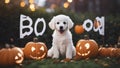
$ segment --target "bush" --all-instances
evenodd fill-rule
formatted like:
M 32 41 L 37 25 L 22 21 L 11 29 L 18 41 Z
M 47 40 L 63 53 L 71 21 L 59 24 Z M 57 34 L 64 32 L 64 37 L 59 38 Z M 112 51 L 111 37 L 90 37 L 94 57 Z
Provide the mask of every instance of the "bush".
M 32 41 L 32 38 L 36 36 L 35 35 L 34 32 L 32 35 L 28 36 L 27 35 L 24 39 L 20 39 L 19 36 L 19 32 L 20 14 L 24 14 L 31 17 L 33 20 L 34 23 L 37 18 L 44 18 L 46 22 L 47 26 L 47 28 L 43 36 L 38 36 L 39 40 L 40 41 L 45 42 L 49 49 L 50 46 L 51 47 L 52 40 L 52 36 L 51 36 L 53 31 L 48 27 L 48 25 L 49 21 L 53 18 L 52 17 L 58 14 L 64 14 L 70 16 L 70 17 L 74 22 L 75 26 L 77 24 L 83 24 L 83 21 L 87 19 L 95 20 L 93 19 L 95 19 L 97 15 L 92 13 L 77 13 L 73 11 L 71 11 L 64 9 L 56 9 L 54 13 L 47 13 L 45 10 L 45 8 L 42 8 L 38 9 L 34 12 L 30 11 L 27 7 L 23 8 L 18 7 L 14 7 L 7 9 L 9 8 L 5 6 L 3 7 L 4 6 L 0 7 L 1 8 L 2 8 L 1 12 L 0 13 L 0 32 L 1 30 L 0 35 L 0 43 L 10 43 L 10 40 L 9 40 L 11 37 L 15 39 L 15 44 L 21 47 L 23 47 L 27 42 Z M 117 39 L 120 34 L 120 30 L 119 29 L 120 25 L 119 21 L 120 23 L 120 15 L 112 16 L 114 15 L 104 15 L 105 17 L 105 36 L 100 36 L 97 31 L 97 33 L 92 32 L 94 31 L 86 32 L 82 33 L 84 34 L 76 34 L 74 31 L 74 26 L 71 30 L 71 31 L 73 35 L 73 39 L 74 43 L 75 46 L 78 40 L 83 38 L 83 35 L 88 34 L 90 37 L 91 38 L 96 40 L 99 44 L 99 45 L 104 44 L 115 44 L 117 43 Z M 43 27 L 39 25 L 38 27 L 40 28 Z

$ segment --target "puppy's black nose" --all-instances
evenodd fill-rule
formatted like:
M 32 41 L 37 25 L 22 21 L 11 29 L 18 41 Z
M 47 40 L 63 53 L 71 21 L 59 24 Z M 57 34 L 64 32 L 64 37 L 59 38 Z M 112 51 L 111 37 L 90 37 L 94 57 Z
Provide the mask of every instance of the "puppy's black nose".
M 63 26 L 60 26 L 60 30 L 63 30 Z

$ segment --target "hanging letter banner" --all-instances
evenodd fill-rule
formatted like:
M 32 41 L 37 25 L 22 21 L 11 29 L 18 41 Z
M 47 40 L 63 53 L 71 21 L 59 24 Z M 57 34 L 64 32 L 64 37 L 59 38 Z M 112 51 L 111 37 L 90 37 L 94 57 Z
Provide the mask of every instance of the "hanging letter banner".
M 28 16 L 21 14 L 20 17 L 20 38 L 25 38 L 23 37 L 31 35 L 33 31 L 33 26 L 32 28 L 33 23 L 32 19 Z M 46 29 L 46 23 L 44 19 L 45 18 L 38 18 L 35 23 L 34 26 L 34 32 L 36 36 L 38 36 L 43 35 Z M 38 32 L 37 28 L 38 24 L 39 23 L 43 23 L 43 28 L 41 32 Z M 27 23 L 29 24 L 25 25 L 26 22 L 24 21 L 29 21 Z M 26 32 L 25 29 L 29 29 L 29 31 L 27 30 Z
M 94 32 L 96 32 L 99 31 L 99 34 L 104 36 L 104 28 L 105 28 L 105 18 L 104 17 L 101 17 L 101 18 L 100 17 L 97 17 L 95 19 L 97 21 L 97 27 L 95 28 L 95 26 L 93 24 L 92 20 L 88 19 L 83 22 L 83 27 L 87 32 L 91 31 L 93 27 Z M 89 27 L 86 25 L 89 24 Z M 95 21 L 94 24 L 95 24 Z M 99 22 L 99 23 L 98 22 Z M 99 24 L 99 25 L 98 25 Z

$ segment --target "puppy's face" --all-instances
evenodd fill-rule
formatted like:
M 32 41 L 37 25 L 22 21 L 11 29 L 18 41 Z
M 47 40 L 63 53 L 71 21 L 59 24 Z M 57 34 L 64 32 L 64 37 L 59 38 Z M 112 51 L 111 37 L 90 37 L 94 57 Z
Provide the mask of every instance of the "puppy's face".
M 49 27 L 53 30 L 56 30 L 60 32 L 61 33 L 63 33 L 67 30 L 72 28 L 74 24 L 70 18 L 69 16 L 63 15 L 57 15 L 56 17 L 55 15 L 49 23 Z
M 55 29 L 59 31 L 61 34 L 65 31 L 67 30 L 68 26 L 68 25 L 67 21 L 63 20 L 59 20 L 55 22 Z

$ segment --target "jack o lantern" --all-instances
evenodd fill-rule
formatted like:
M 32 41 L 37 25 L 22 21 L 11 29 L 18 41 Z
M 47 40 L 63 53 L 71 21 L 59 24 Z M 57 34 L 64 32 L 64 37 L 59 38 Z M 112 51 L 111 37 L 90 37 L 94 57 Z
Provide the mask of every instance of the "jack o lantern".
M 82 25 L 76 25 L 74 29 L 75 31 L 75 33 L 80 34 L 84 32 L 84 29 Z
M 36 41 L 32 42 L 28 42 L 25 46 L 24 50 L 24 54 L 27 59 L 34 59 L 39 60 L 44 58 L 45 57 L 46 57 L 47 52 L 47 48 L 45 44 L 41 42 L 37 42 Z
M 12 48 L 4 48 L 0 50 L 0 65 L 5 66 L 6 65 L 10 66 L 8 65 L 21 64 L 24 58 L 23 59 L 24 55 L 23 52 L 20 48 L 16 47 Z
M 79 40 L 77 43 L 76 48 L 76 54 L 77 58 L 90 58 L 95 57 L 98 53 L 98 45 L 94 40 L 90 39 L 86 40 L 88 39 L 84 40 L 86 39 L 81 39 L 83 40 Z

